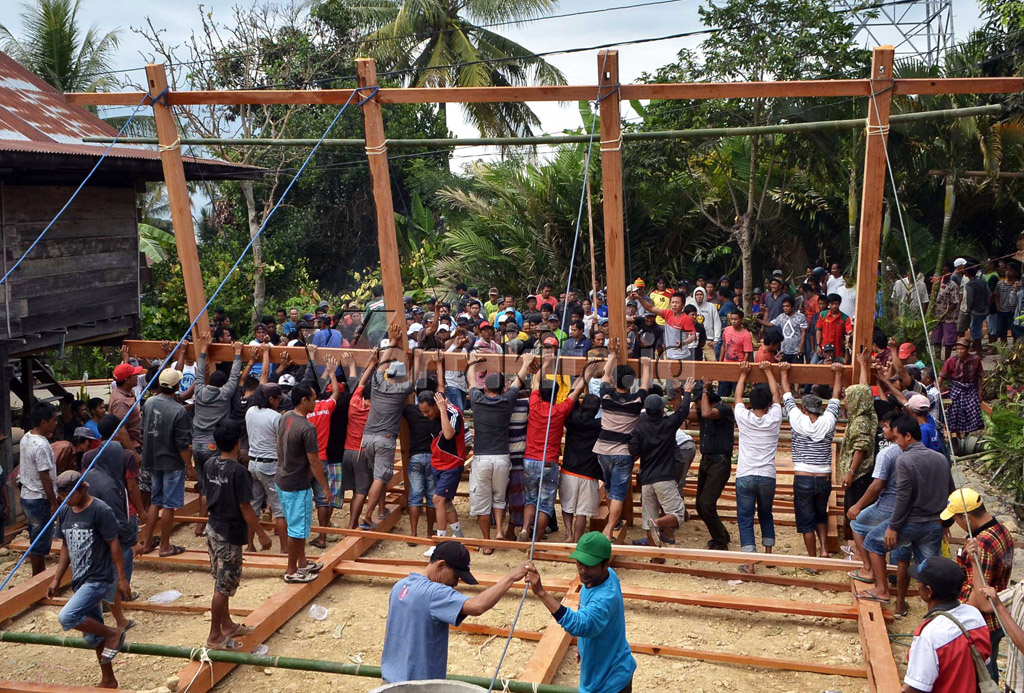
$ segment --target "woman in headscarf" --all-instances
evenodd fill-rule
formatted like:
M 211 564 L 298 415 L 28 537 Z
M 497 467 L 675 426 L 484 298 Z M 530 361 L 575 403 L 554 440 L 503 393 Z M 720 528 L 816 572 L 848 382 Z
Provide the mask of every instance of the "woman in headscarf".
M 956 342 L 954 354 L 943 364 L 937 383 L 940 393 L 944 382 L 949 380 L 949 388 L 952 404 L 946 411 L 948 429 L 959 437 L 982 428 L 983 424 L 981 406 L 982 385 L 984 377 L 984 371 L 981 357 L 970 352 L 970 342 L 962 338 Z
M 877 417 L 874 406 L 874 400 L 870 385 L 871 357 L 869 350 L 864 350 L 857 356 L 860 363 L 860 382 L 845 389 L 845 401 L 848 418 L 837 466 L 838 475 L 845 490 L 844 499 L 844 519 L 851 507 L 859 501 L 872 481 L 877 423 Z M 845 522 L 845 534 L 848 539 L 852 538 L 848 522 Z

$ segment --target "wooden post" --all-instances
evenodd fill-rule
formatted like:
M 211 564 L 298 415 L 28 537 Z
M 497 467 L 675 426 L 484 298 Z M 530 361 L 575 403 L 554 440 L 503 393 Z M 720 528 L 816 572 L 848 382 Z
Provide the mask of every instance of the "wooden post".
M 894 50 L 891 45 L 874 48 L 871 72 L 872 97 L 868 101 L 868 126 L 862 195 L 857 273 L 857 300 L 854 319 L 853 360 L 853 382 L 858 382 L 859 366 L 855 356 L 863 349 L 871 349 L 874 326 L 875 300 L 878 282 L 878 267 L 887 166 L 886 152 L 892 94 Z
M 401 328 L 401 346 L 407 343 L 400 258 L 398 248 L 387 156 L 386 140 L 380 105 L 375 97 L 366 101 L 362 107 L 366 146 L 375 203 L 382 280 L 389 327 L 397 323 Z M 378 84 L 374 59 L 360 58 L 355 61 L 359 87 L 374 87 Z M 363 90 L 361 99 L 368 97 L 371 91 Z
M 152 101 L 152 105 L 169 204 L 177 252 L 183 276 L 190 322 L 198 317 L 193 332 L 193 342 L 198 350 L 209 337 L 209 321 L 205 311 L 206 297 L 201 272 L 191 210 L 190 197 L 187 187 L 176 124 L 171 108 L 164 97 Z M 165 66 L 161 64 L 149 64 L 145 67 L 151 97 L 160 97 L 168 88 Z M 180 362 L 183 358 L 183 352 L 175 355 Z
M 618 344 L 620 362 L 625 362 L 626 354 L 625 301 L 625 272 L 624 259 L 621 130 L 618 55 L 616 50 L 605 50 L 598 54 L 599 84 L 600 144 L 602 167 L 603 216 L 605 243 L 605 271 L 608 290 L 606 300 L 609 312 L 610 337 L 613 345 Z

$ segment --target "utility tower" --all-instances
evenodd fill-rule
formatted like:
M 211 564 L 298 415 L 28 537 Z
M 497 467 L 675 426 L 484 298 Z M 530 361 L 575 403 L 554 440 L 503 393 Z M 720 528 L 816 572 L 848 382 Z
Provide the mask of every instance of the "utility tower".
M 929 65 L 937 65 L 942 61 L 947 50 L 954 45 L 953 12 L 953 0 L 889 0 L 882 2 L 870 2 L 854 0 L 833 0 L 834 9 L 848 14 L 857 30 L 857 38 L 869 49 L 875 46 L 890 44 L 894 46 L 897 58 L 915 58 Z

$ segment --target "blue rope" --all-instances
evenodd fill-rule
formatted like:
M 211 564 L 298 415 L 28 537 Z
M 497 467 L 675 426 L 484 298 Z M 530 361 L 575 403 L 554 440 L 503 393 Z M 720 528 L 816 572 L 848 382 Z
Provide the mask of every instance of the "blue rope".
M 117 134 L 104 151 L 96 163 L 75 191 L 56 215 L 36 238 L 24 253 L 0 279 L 2 285 L 14 271 L 31 252 L 68 208 L 85 186 L 103 162 L 113 147 L 124 133 L 149 96 L 148 92 L 142 98 Z
M 316 152 L 352 101 L 353 97 L 360 89 L 355 89 L 311 150 L 293 178 L 289 183 L 257 232 L 253 236 L 203 308 L 193 320 L 161 365 L 154 377 L 158 378 L 171 362 L 171 358 L 183 344 L 201 316 L 207 311 L 238 267 L 252 246 L 266 228 L 270 220 L 279 208 L 297 180 L 302 174 Z M 50 518 L 0 586 L 0 592 L 4 589 L 25 560 L 29 553 L 51 525 L 62 508 L 67 504 L 67 500 L 79 487 L 87 474 L 94 466 L 115 436 L 124 425 L 131 413 L 138 407 L 142 400 L 138 398 L 99 450 L 97 454 L 78 481 L 61 502 L 57 510 Z M 372 87 L 371 95 L 359 102 L 359 106 L 374 98 L 378 90 L 378 87 Z

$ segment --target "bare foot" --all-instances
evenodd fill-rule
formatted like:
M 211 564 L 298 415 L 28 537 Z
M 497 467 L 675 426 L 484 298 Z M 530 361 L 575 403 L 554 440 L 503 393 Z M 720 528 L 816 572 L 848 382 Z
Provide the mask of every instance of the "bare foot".
M 111 677 L 109 678 L 105 677 L 97 684 L 97 688 L 117 689 L 119 686 L 118 682 L 115 678 Z

